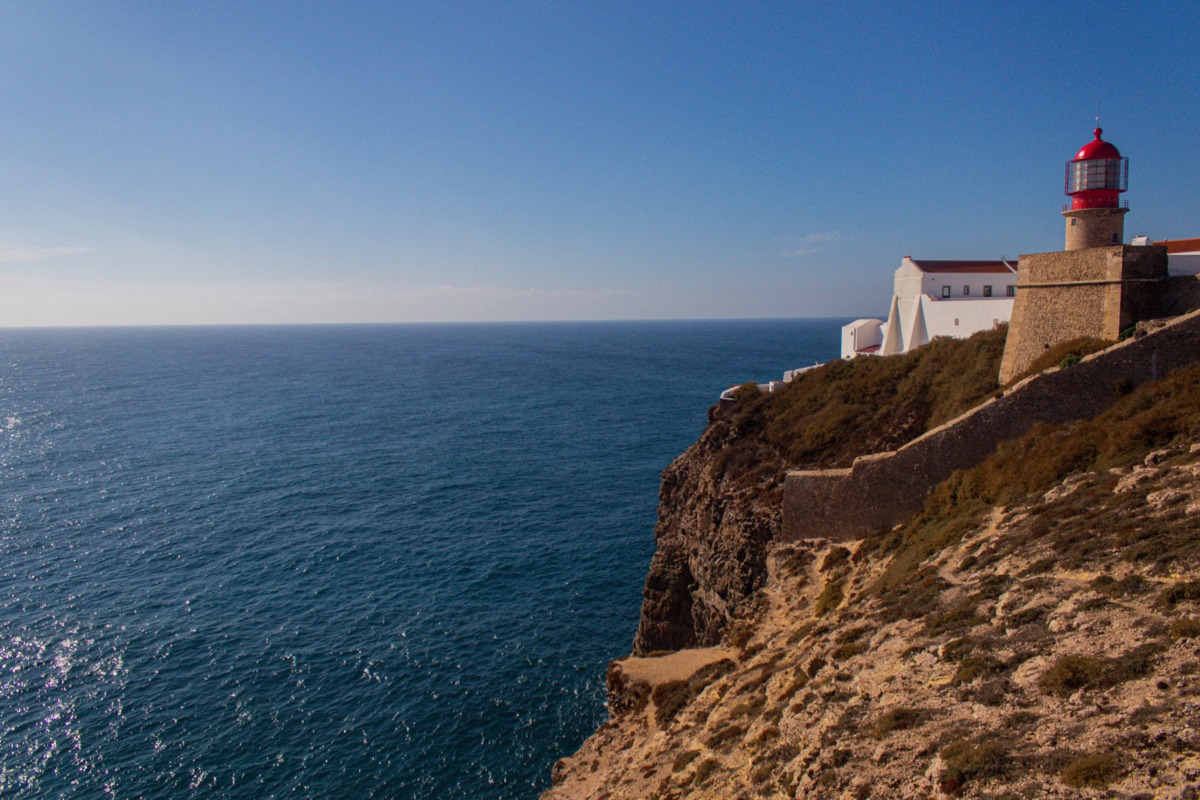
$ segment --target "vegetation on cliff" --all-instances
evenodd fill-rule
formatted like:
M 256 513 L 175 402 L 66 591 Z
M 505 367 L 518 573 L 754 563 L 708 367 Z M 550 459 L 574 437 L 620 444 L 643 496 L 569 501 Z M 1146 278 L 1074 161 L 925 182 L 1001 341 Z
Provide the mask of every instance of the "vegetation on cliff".
M 746 389 L 738 392 L 736 405 L 716 418 L 714 424 L 727 424 L 738 432 L 739 439 L 757 439 L 778 455 L 778 460 L 788 467 L 847 467 L 856 456 L 893 449 L 950 420 L 994 394 L 998 387 L 997 376 L 1008 327 L 1000 326 L 965 339 L 940 338 L 903 356 L 834 361 L 808 372 L 779 391 L 767 395 Z
M 995 508 L 1028 504 L 1051 486 L 1073 479 L 1073 490 L 1040 510 L 1038 522 L 1030 527 L 1030 536 L 1041 537 L 1053 530 L 1057 535 L 1056 562 L 1071 567 L 1080 567 L 1091 554 L 1151 561 L 1164 570 L 1181 561 L 1197 563 L 1200 552 L 1200 522 L 1181 507 L 1157 520 L 1149 532 L 1140 532 L 1129 523 L 1139 496 L 1129 494 L 1119 503 L 1110 498 L 1118 470 L 1127 469 L 1152 450 L 1187 441 L 1200 441 L 1200 370 L 1190 368 L 1141 388 L 1093 419 L 1057 425 L 1040 424 L 1018 439 L 1001 444 L 997 452 L 973 469 L 956 473 L 932 492 L 923 512 L 902 528 L 870 538 L 867 545 L 895 556 L 879 588 L 890 591 L 911 583 L 916 566 L 936 552 L 956 542 Z M 1009 553 L 1028 544 L 1022 537 L 1010 537 L 1005 545 Z M 896 604 L 905 602 L 893 592 Z

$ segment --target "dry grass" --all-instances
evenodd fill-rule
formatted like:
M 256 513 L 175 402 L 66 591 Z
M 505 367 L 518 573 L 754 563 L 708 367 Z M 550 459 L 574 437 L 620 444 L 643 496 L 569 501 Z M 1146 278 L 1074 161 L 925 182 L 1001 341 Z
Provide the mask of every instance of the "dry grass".
M 1117 755 L 1112 753 L 1096 753 L 1081 756 L 1076 759 L 1066 766 L 1062 773 L 1062 779 L 1067 785 L 1077 788 L 1102 788 L 1106 786 L 1121 773 L 1121 762 Z
M 1111 346 L 1113 342 L 1094 338 L 1082 337 L 1058 344 L 1046 350 L 1043 354 L 1033 361 L 1025 371 L 1010 381 L 1009 385 L 1015 384 L 1028 377 L 1053 367 L 1068 367 L 1076 363 L 1085 356 Z
M 1040 567 L 1078 568 L 1116 550 L 1126 560 L 1166 567 L 1174 563 L 1194 563 L 1200 556 L 1200 532 L 1191 517 L 1181 507 L 1147 522 L 1145 515 L 1146 488 L 1113 495 L 1116 479 L 1104 471 L 1136 465 L 1152 450 L 1200 438 L 1200 367 L 1194 367 L 1138 388 L 1095 419 L 1057 425 L 1038 424 L 1026 435 L 1001 445 L 994 454 L 973 469 L 957 472 L 933 490 L 922 512 L 900 530 L 869 535 L 865 545 L 869 550 L 894 553 L 893 560 L 875 587 L 907 617 L 923 616 L 935 607 L 934 586 L 920 568 L 932 556 L 957 543 L 994 508 L 1033 504 L 1037 514 L 1027 527 L 1025 541 L 1015 534 L 1007 538 L 1006 547 L 1020 547 L 1036 538 L 1048 542 L 1056 554 L 1055 561 Z M 1093 475 L 1079 489 L 1055 501 L 1043 502 L 1040 496 L 1066 478 L 1083 472 Z M 1200 589 L 1180 584 L 1161 597 L 1164 606 L 1200 598 Z M 1143 588 L 1135 577 L 1127 584 L 1103 581 L 1093 587 L 1103 593 L 1134 594 Z
M 955 417 L 994 394 L 998 387 L 996 380 L 1007 331 L 1003 326 L 962 340 L 942 338 L 903 356 L 861 358 L 832 362 L 808 373 L 776 393 L 762 394 L 748 384 L 736 391 L 737 404 L 715 416 L 714 425 L 726 427 L 728 444 L 718 458 L 718 471 L 723 474 L 746 473 L 738 482 L 762 477 L 763 458 L 775 468 L 786 466 L 830 467 L 848 465 L 857 455 L 895 448 Z

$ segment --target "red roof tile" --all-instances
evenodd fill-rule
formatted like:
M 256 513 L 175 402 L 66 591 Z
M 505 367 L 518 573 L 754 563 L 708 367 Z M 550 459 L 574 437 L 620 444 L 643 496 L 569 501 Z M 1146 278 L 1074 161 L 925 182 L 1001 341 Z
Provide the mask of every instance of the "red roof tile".
M 1200 252 L 1200 238 L 1155 241 L 1153 244 L 1167 247 L 1168 254 L 1174 254 Z
M 989 261 L 963 261 L 921 260 L 911 259 L 914 264 L 925 273 L 959 274 L 970 273 L 982 273 L 1015 274 L 1016 259 L 1009 262 L 1013 267 L 1006 265 L 1004 261 L 995 260 Z

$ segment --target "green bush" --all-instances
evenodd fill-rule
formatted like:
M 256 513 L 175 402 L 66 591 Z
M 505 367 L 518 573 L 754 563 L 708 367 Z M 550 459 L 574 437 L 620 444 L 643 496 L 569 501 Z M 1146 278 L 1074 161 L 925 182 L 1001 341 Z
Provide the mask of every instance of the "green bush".
M 1200 438 L 1200 366 L 1175 371 L 1162 380 L 1145 384 L 1093 419 L 1053 425 L 1038 424 L 1022 437 L 1002 443 L 992 455 L 972 469 L 959 471 L 931 491 L 923 510 L 897 533 L 868 537 L 865 547 L 895 555 L 873 587 L 899 615 L 913 619 L 936 608 L 928 582 L 916 598 L 921 567 L 930 557 L 957 543 L 995 508 L 1040 502 L 1045 491 L 1073 475 L 1138 464 L 1149 451 Z M 1200 531 L 1184 512 L 1164 516 L 1149 524 L 1127 524 L 1126 515 L 1142 513 L 1145 496 L 1133 491 L 1116 497 L 1102 477 L 1062 499 L 1042 506 L 1036 518 L 1027 523 L 1030 537 L 1049 538 L 1063 566 L 1077 565 L 1117 546 L 1124 558 L 1163 565 L 1173 562 L 1192 563 L 1200 554 Z M 1183 601 L 1200 600 L 1200 582 L 1180 584 L 1164 592 L 1159 601 L 1168 607 Z M 1136 577 L 1119 589 L 1132 595 L 1144 587 Z M 911 610 L 919 598 L 922 612 Z M 1036 565 L 1050 569 L 1053 561 Z
M 951 681 L 951 685 L 957 686 L 969 683 L 979 678 L 1003 673 L 1007 669 L 1005 664 L 990 654 L 985 653 L 969 656 L 963 659 Z

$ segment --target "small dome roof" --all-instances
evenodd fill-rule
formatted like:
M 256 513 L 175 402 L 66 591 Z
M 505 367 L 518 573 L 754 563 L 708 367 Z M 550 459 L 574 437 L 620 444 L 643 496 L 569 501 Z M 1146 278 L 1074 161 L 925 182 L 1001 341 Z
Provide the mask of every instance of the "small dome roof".
M 1102 129 L 1098 127 L 1094 129 L 1094 140 L 1083 146 L 1074 157 L 1073 161 L 1100 159 L 1118 159 L 1122 157 L 1114 145 L 1101 139 Z

